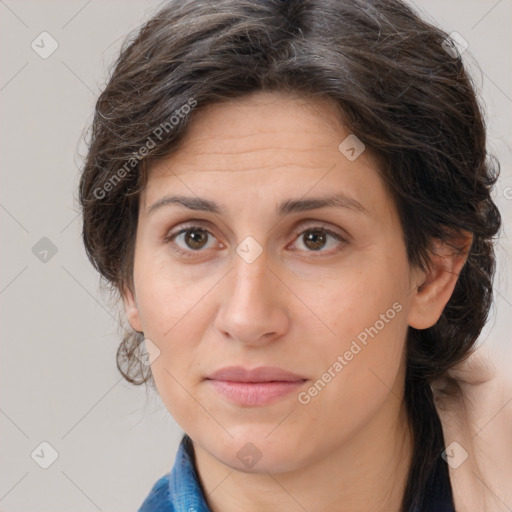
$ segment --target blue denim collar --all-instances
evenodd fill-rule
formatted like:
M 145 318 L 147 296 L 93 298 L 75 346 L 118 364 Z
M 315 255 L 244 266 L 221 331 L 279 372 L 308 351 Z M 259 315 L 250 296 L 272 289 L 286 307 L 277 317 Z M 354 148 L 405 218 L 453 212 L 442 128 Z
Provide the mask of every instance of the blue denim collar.
M 138 511 L 139 512 L 211 512 L 207 504 L 201 487 L 198 478 L 194 462 L 194 454 L 193 445 L 191 440 L 185 433 L 180 444 L 172 471 L 156 482 L 151 491 Z

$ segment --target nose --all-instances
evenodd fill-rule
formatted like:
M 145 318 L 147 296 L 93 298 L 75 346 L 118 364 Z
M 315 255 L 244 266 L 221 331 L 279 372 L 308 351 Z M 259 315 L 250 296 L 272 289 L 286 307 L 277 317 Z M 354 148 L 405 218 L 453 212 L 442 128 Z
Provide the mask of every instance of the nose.
M 240 257 L 236 256 L 233 267 L 226 277 L 222 291 L 222 300 L 215 321 L 215 328 L 224 335 L 247 345 L 260 345 L 269 343 L 281 337 L 288 330 L 289 318 L 286 306 L 286 288 L 275 273 L 268 267 L 265 251 L 254 261 L 249 264 Z

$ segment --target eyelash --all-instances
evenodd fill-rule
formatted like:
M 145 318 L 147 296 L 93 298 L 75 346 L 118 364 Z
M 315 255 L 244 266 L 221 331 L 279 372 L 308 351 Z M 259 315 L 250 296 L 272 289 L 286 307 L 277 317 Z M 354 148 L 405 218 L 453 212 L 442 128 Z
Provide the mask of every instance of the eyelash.
M 202 226 L 193 224 L 181 226 L 179 230 L 168 234 L 163 241 L 166 243 L 173 242 L 174 245 L 174 249 L 177 253 L 186 258 L 197 258 L 196 254 L 204 252 L 202 249 L 196 251 L 192 250 L 187 251 L 182 249 L 174 243 L 173 240 L 180 235 L 194 230 L 206 232 L 204 233 L 215 238 L 213 234 Z M 310 225 L 293 231 L 293 234 L 297 236 L 294 241 L 298 240 L 300 236 L 312 231 L 319 231 L 333 238 L 340 243 L 347 244 L 348 240 L 339 234 L 321 225 Z M 339 250 L 331 251 L 326 251 L 319 249 L 318 251 L 310 250 L 306 250 L 306 252 L 313 253 L 322 253 L 321 256 L 312 256 L 315 257 L 330 256 Z

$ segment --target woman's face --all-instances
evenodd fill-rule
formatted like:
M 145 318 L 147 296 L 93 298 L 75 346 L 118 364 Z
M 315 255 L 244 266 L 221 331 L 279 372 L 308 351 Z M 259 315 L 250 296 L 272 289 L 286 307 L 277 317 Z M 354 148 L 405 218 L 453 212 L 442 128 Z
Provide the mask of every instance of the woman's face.
M 403 392 L 405 338 L 412 309 L 411 290 L 418 284 L 416 272 L 409 267 L 399 219 L 393 203 L 378 174 L 376 161 L 360 146 L 340 124 L 330 103 L 260 92 L 235 102 L 213 105 L 197 113 L 178 151 L 153 166 L 141 198 L 134 261 L 134 291 L 124 295 L 129 323 L 160 351 L 151 368 L 158 391 L 170 413 L 193 441 L 226 465 L 245 471 L 293 470 L 323 457 L 354 439 L 361 431 L 398 411 Z M 235 366 L 248 370 L 270 367 L 294 374 L 284 376 L 269 370 L 249 375 L 237 372 L 214 376 L 215 371 Z

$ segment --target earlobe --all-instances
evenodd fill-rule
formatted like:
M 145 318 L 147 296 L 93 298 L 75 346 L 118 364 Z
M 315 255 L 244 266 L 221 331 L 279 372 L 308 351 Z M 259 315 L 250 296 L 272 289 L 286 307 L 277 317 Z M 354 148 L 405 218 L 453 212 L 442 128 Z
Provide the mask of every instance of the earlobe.
M 425 272 L 417 272 L 415 287 L 412 293 L 412 297 L 408 320 L 409 325 L 417 329 L 425 329 L 434 325 L 440 317 L 453 292 L 460 274 L 467 259 L 472 242 L 472 234 L 465 232 L 461 232 L 451 241 L 455 243 L 436 241 L 436 253 L 431 256 L 429 269 Z
M 127 285 L 123 285 L 122 291 L 121 293 L 127 319 L 133 329 L 138 332 L 143 332 L 143 331 L 137 304 L 133 292 Z

